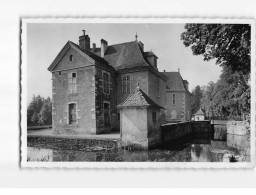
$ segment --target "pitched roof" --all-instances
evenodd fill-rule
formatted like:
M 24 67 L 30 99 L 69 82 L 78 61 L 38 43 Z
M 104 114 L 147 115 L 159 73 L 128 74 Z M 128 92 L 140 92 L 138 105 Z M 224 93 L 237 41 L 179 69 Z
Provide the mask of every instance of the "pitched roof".
M 138 42 L 134 41 L 131 42 L 127 42 L 118 44 L 110 45 L 108 46 L 106 51 L 104 55 L 104 58 L 108 63 L 110 65 L 116 70 L 120 72 L 125 71 L 132 70 L 132 71 L 145 69 L 149 70 L 156 75 L 166 81 L 168 79 L 145 60 L 145 53 L 149 53 L 155 55 L 153 52 L 144 52 Z M 101 49 L 99 48 L 95 48 L 94 53 L 99 56 L 101 56 Z
M 70 41 L 69 40 L 58 54 L 54 60 L 48 68 L 49 71 L 53 71 L 56 66 L 61 58 L 62 58 L 70 47 L 74 48 L 77 51 L 82 55 L 92 62 L 93 63 L 99 63 L 108 65 L 108 62 L 104 59 L 93 53 L 88 51 L 84 51 L 76 44 Z
M 112 66 L 116 69 L 131 68 L 131 67 L 144 66 L 150 66 L 145 60 L 142 54 L 142 52 L 140 48 L 138 43 L 135 41 L 131 41 L 133 42 L 128 42 L 119 44 L 111 45 L 108 46 L 104 56 L 104 59 Z
M 48 69 L 49 71 L 53 71 L 56 66 L 61 58 L 65 55 L 66 51 L 71 47 L 75 49 L 81 54 L 88 59 L 92 61 L 93 64 L 98 63 L 106 65 L 112 68 L 117 71 L 140 70 L 145 69 L 149 70 L 165 81 L 168 79 L 145 60 L 145 55 L 151 54 L 156 55 L 152 52 L 143 52 L 138 42 L 136 41 L 129 42 L 111 45 L 108 46 L 103 59 L 101 56 L 101 48 L 97 48 L 93 49 L 93 48 L 89 51 L 84 51 L 76 44 L 70 41 L 69 40 L 59 53 Z
M 151 99 L 138 87 L 130 94 L 130 95 L 125 101 L 117 106 L 118 108 L 129 107 L 155 107 L 164 109 L 164 108 L 157 104 Z
M 197 115 L 204 115 L 204 113 L 201 109 L 201 108 L 194 114 Z
M 163 74 L 168 78 L 167 85 L 170 89 L 170 91 L 187 91 L 184 85 L 184 81 L 181 76 L 179 72 L 162 72 L 162 74 Z
M 91 52 L 86 50 L 82 50 L 79 46 L 79 45 L 76 44 L 70 41 L 70 42 L 76 46 L 76 47 L 89 56 L 96 61 L 99 62 L 103 63 L 108 64 L 106 60 L 103 58 L 102 58 L 95 54 Z

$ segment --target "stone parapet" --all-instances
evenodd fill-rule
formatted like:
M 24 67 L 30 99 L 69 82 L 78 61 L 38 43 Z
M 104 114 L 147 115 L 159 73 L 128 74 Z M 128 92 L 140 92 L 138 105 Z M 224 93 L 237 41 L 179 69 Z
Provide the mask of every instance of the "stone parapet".
M 192 121 L 192 122 L 172 123 L 165 124 L 161 126 L 161 144 L 164 145 L 168 144 L 173 140 L 174 140 L 193 134 L 197 134 L 212 133 L 213 131 L 213 127 L 210 122 L 211 121 Z
M 249 132 L 250 126 L 249 122 L 245 121 L 228 121 L 227 124 L 227 132 L 228 134 L 241 135 L 245 135 Z

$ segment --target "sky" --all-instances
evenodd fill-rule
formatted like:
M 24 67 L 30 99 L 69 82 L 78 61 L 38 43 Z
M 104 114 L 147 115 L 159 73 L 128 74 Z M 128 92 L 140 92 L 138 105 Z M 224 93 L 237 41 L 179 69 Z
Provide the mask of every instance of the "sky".
M 158 57 L 158 71 L 178 71 L 178 67 L 180 70 L 181 76 L 189 82 L 189 88 L 190 92 L 198 85 L 202 86 L 207 84 L 211 81 L 216 82 L 219 78 L 222 69 L 217 65 L 216 66 L 214 60 L 207 62 L 203 60 L 203 56 L 196 56 L 192 54 L 191 48 L 184 46 L 180 38 L 181 33 L 185 31 L 184 24 L 131 24 L 110 24 L 106 23 L 102 24 L 98 23 L 93 24 L 79 23 L 74 23 L 70 24 L 66 23 L 30 23 L 27 27 L 27 73 L 28 77 L 27 81 L 27 98 L 28 104 L 32 99 L 33 95 L 40 95 L 46 98 L 52 96 L 51 74 L 47 69 L 68 40 L 78 44 L 78 37 L 82 35 L 82 30 L 86 30 L 86 34 L 88 34 L 91 40 L 91 48 L 94 42 L 98 48 L 102 38 L 106 40 L 109 45 L 132 41 L 135 40 L 135 34 L 138 33 L 138 40 L 144 44 L 144 51 L 153 51 Z

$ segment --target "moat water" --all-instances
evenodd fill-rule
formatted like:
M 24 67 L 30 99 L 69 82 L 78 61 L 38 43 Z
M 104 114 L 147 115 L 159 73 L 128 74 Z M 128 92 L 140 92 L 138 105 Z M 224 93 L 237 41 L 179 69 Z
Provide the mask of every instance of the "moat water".
M 30 161 L 46 161 L 59 162 L 57 161 L 66 162 L 70 161 L 77 162 L 142 162 L 246 162 L 250 161 L 250 144 L 249 135 L 242 136 L 226 134 L 225 127 L 217 126 L 214 131 L 214 135 L 196 135 L 177 140 L 162 148 L 146 151 L 132 151 L 121 149 L 109 149 L 109 150 L 97 147 L 91 148 L 85 151 L 73 150 L 65 150 L 51 149 L 46 146 L 40 147 L 36 145 L 28 147 L 27 160 Z

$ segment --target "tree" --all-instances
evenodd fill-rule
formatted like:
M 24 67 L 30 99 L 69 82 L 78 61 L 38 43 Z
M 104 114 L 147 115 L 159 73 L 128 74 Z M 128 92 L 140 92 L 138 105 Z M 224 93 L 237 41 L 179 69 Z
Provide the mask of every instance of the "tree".
M 242 112 L 250 112 L 250 85 L 249 87 L 250 71 L 251 45 L 251 26 L 248 24 L 185 24 L 185 31 L 181 35 L 181 39 L 186 47 L 191 47 L 192 51 L 194 55 L 203 55 L 205 62 L 216 58 L 216 64 L 223 67 L 222 73 L 217 83 L 211 83 L 206 87 L 201 101 L 204 108 L 209 116 L 222 115 L 234 117 L 235 116 L 241 116 Z
M 41 125 L 51 125 L 52 123 L 52 104 L 50 98 L 48 97 L 44 102 L 40 111 L 39 114 L 38 124 Z
M 39 119 L 38 115 L 40 111 L 43 104 L 43 99 L 40 95 L 36 96 L 34 94 L 32 100 L 27 109 L 27 122 L 28 126 L 34 125 L 38 125 L 38 119 Z
M 218 99 L 221 101 L 219 105 L 226 109 L 224 111 L 229 113 L 229 115 L 234 116 L 240 116 L 245 112 L 249 112 L 250 110 L 250 88 L 249 84 L 244 82 L 244 77 L 238 72 L 233 72 L 230 68 L 225 66 L 223 69 L 222 73 L 218 82 L 217 81 L 216 92 L 216 98 L 214 99 Z
M 31 102 L 28 107 L 27 110 L 27 125 L 29 126 L 46 125 L 50 125 L 52 121 L 51 119 L 52 117 L 52 107 L 51 100 L 49 97 L 46 99 L 45 99 L 39 95 L 37 96 L 34 95 Z
M 198 84 L 195 88 L 194 90 L 193 88 L 192 95 L 191 104 L 191 108 L 192 114 L 195 114 L 200 107 L 201 106 L 201 102 L 200 101 L 202 97 L 203 93 L 203 92 L 199 85 Z
M 191 46 L 192 51 L 194 55 L 204 55 L 204 60 L 208 61 L 212 59 L 216 59 L 216 64 L 221 66 L 225 66 L 230 67 L 232 71 L 236 71 L 240 72 L 244 75 L 248 75 L 250 72 L 251 40 L 251 26 L 248 24 L 186 24 L 185 29 L 186 31 L 181 34 L 181 39 L 186 47 Z
M 201 89 L 203 89 L 203 93 L 201 101 L 201 105 L 203 109 L 204 109 L 207 116 L 211 117 L 215 115 L 217 115 L 217 110 L 214 109 L 214 104 L 215 100 L 214 102 L 215 91 L 214 91 L 216 83 L 215 85 L 215 83 L 211 81 L 211 82 L 207 83 L 209 84 Z
M 230 68 L 225 66 L 222 71 L 220 78 L 217 83 L 209 82 L 203 91 L 203 96 L 201 100 L 202 105 L 208 117 L 219 116 L 228 117 L 234 119 L 241 118 L 242 113 L 250 111 L 250 88 L 248 84 L 243 83 L 243 76 L 238 73 L 234 73 Z

